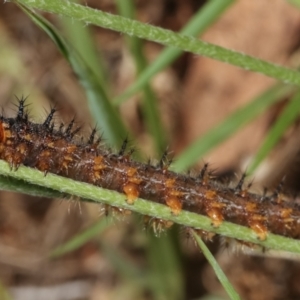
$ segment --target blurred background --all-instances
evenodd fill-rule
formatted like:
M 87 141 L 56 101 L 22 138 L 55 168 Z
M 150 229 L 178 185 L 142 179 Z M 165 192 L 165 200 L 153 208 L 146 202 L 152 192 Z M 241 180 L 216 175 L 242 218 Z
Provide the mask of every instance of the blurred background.
M 56 199 L 40 198 L 2 191 L 0 195 L 0 299 L 44 300 L 81 299 L 227 299 L 226 294 L 202 254 L 181 228 L 175 227 L 166 232 L 153 232 L 151 225 L 145 223 L 141 217 L 111 210 L 109 217 L 103 217 L 103 208 L 96 205 Z M 150 95 L 155 99 L 166 135 L 162 143 L 155 143 L 146 120 L 146 109 L 143 103 L 144 93 L 138 92 L 118 106 L 121 117 L 134 138 L 134 143 L 144 156 L 158 158 L 167 146 L 174 156 L 179 154 L 189 145 L 231 114 L 274 86 L 275 80 L 216 61 L 184 52 L 180 57 L 166 67 L 151 80 Z M 59 109 L 58 121 L 69 122 L 75 115 L 77 124 L 83 127 L 82 133 L 85 137 L 97 121 L 92 119 L 85 93 L 72 69 L 49 37 L 42 31 L 14 3 L 0 3 L 0 104 L 7 116 L 15 113 L 15 97 L 28 96 L 30 117 L 38 122 L 43 120 L 54 103 Z M 300 63 L 300 10 L 289 2 L 282 0 L 261 0 L 249 1 L 231 1 L 215 15 L 201 36 L 203 40 L 290 67 L 298 67 Z M 144 67 L 154 62 L 164 47 L 144 40 L 134 45 L 122 34 L 44 13 L 43 14 L 95 69 L 109 98 L 113 101 L 135 82 Z M 228 250 L 220 238 L 208 244 L 223 270 L 243 299 L 300 299 L 300 263 L 289 256 L 277 253 L 276 257 L 244 254 L 237 245 Z M 234 178 L 235 174 L 246 169 L 270 129 L 292 96 L 288 94 L 252 122 L 199 159 L 199 166 L 208 161 L 220 178 Z M 286 175 L 284 191 L 296 194 L 299 190 L 299 143 L 300 137 L 299 118 L 285 133 L 267 158 L 256 171 L 253 181 L 260 186 L 274 187 Z M 181 30 L 193 16 L 214 1 L 184 0 L 127 1 L 134 10 L 133 16 L 139 21 L 175 31 Z M 127 0 L 86 0 L 82 4 L 115 14 L 125 14 L 122 6 Z M 74 237 L 77 243 L 71 245 L 69 250 L 49 259 L 49 253 Z M 139 64 L 135 52 L 136 46 L 143 56 L 143 61 Z

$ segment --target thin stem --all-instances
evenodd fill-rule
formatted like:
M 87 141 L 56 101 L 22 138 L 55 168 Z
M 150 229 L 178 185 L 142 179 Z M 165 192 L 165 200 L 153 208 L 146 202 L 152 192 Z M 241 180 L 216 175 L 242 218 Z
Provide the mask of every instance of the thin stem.
M 183 51 L 179 49 L 171 47 L 166 47 L 160 54 L 147 68 L 143 70 L 135 82 L 129 87 L 120 95 L 115 98 L 113 102 L 117 105 L 119 105 L 146 85 L 153 77 L 156 74 L 165 68 L 173 62 L 177 58 L 181 55 Z M 234 0 L 210 0 L 204 5 L 195 14 L 184 27 L 180 32 L 180 33 L 191 36 L 196 36 L 204 32 L 228 7 L 234 3 Z M 125 1 L 119 0 L 118 1 L 123 3 Z
M 131 35 L 153 41 L 167 46 L 171 46 L 186 51 L 201 55 L 237 66 L 247 70 L 257 72 L 282 81 L 288 83 L 300 85 L 300 73 L 296 70 L 291 69 L 235 51 L 231 50 L 209 43 L 203 41 L 187 35 L 175 33 L 172 31 L 146 24 L 137 21 L 114 15 L 98 10 L 67 1 L 55 0 L 48 1 L 42 0 L 15 0 L 15 2 L 25 5 L 28 7 L 39 9 L 45 11 L 70 17 L 88 24 L 92 24 L 123 33 L 131 36 Z
M 75 181 L 71 179 L 51 174 L 44 176 L 43 172 L 27 167 L 22 166 L 16 171 L 11 170 L 7 162 L 0 160 L 0 175 L 7 176 L 58 191 L 73 196 L 97 203 L 102 203 L 130 210 L 145 215 L 152 217 L 170 221 L 185 226 L 217 233 L 223 236 L 231 237 L 243 241 L 258 244 L 266 248 L 271 249 L 283 250 L 298 253 L 300 253 L 300 241 L 269 233 L 267 239 L 263 241 L 259 240 L 254 232 L 249 228 L 227 222 L 223 222 L 219 227 L 212 226 L 210 218 L 202 215 L 186 211 L 182 211 L 177 217 L 171 213 L 170 208 L 164 205 L 138 198 L 132 206 L 126 202 L 126 196 L 117 192 L 105 189 L 86 183 Z

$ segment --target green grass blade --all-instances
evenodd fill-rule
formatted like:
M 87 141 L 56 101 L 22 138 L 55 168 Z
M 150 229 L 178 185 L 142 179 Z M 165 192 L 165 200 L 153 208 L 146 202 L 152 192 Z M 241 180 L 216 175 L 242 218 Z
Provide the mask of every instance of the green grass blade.
M 241 299 L 240 297 L 231 284 L 213 256 L 205 244 L 202 240 L 196 233 L 195 231 L 192 231 L 192 234 L 198 245 L 206 258 L 210 264 L 219 280 L 224 288 L 231 299 L 236 300 Z
M 144 117 L 146 121 L 146 126 L 149 132 L 154 140 L 156 151 L 159 154 L 166 149 L 167 145 L 166 137 L 166 133 L 164 129 L 159 111 L 157 99 L 155 94 L 150 85 L 151 84 L 145 84 L 143 91 L 143 97 L 142 108 Z M 135 62 L 137 70 L 137 78 L 139 78 L 141 73 L 147 66 L 147 61 L 143 53 L 143 41 L 133 36 L 125 38 L 126 40 Z M 124 0 L 116 0 L 117 7 L 121 15 L 128 18 L 135 19 L 135 14 L 134 5 L 132 0 L 122 1 Z
M 177 58 L 182 54 L 182 50 L 168 47 L 169 48 L 164 49 L 154 62 L 153 62 L 140 74 L 136 81 L 119 96 L 112 102 L 118 105 L 140 90 L 150 81 L 153 76 L 169 65 Z M 204 32 L 228 7 L 234 3 L 234 0 L 225 0 L 221 1 L 217 0 L 211 0 L 206 3 L 191 19 L 188 23 L 180 32 L 180 33 L 192 36 L 196 36 Z M 126 1 L 118 0 L 118 1 L 123 3 Z
M 298 92 L 286 106 L 278 119 L 272 127 L 265 139 L 264 142 L 258 151 L 250 166 L 247 171 L 248 175 L 252 173 L 266 157 L 268 154 L 275 146 L 289 126 L 299 117 L 300 109 L 300 93 Z
M 169 46 L 177 48 L 224 62 L 246 69 L 246 70 L 261 73 L 265 75 L 282 81 L 288 83 L 300 85 L 300 73 L 296 70 L 291 69 L 260 59 L 199 40 L 193 37 L 182 34 L 175 33 L 169 30 L 167 30 L 122 17 L 113 15 L 102 11 L 93 9 L 85 6 L 72 3 L 68 1 L 54 0 L 49 1 L 39 0 L 14 0 L 31 8 L 36 8 L 41 10 L 66 16 L 85 22 L 87 24 L 92 24 L 123 33 L 131 36 L 132 35 Z
M 225 140 L 262 113 L 273 104 L 281 99 L 281 97 L 286 96 L 294 90 L 291 86 L 279 85 L 272 88 L 264 93 L 256 99 L 242 108 L 233 113 L 218 125 L 204 134 L 204 135 L 189 146 L 176 158 L 172 166 L 173 169 L 179 172 L 185 170 L 196 163 L 202 156 Z
M 95 75 L 98 79 L 105 94 L 109 94 L 106 87 L 110 85 L 107 79 L 107 73 L 105 69 L 101 54 L 97 50 L 92 36 L 90 32 L 90 27 L 84 26 L 84 24 L 80 22 L 72 20 L 68 18 L 62 18 L 61 22 L 63 26 L 64 31 L 69 42 L 76 50 L 79 54 L 84 60 L 88 67 Z
M 56 258 L 76 250 L 82 246 L 95 237 L 101 235 L 107 228 L 113 224 L 112 219 L 104 217 L 97 222 L 93 225 L 82 232 L 78 234 L 71 239 L 65 243 L 59 246 L 49 253 L 48 258 Z M 112 246 L 108 246 L 105 242 L 100 241 L 102 251 L 104 251 L 111 262 L 116 268 L 123 277 L 135 279 L 140 278 L 141 272 L 138 268 L 122 257 L 117 251 L 112 248 Z
M 110 245 L 104 241 L 99 243 L 101 244 L 101 249 L 104 253 L 106 258 L 108 258 L 111 263 L 121 276 L 125 277 L 123 278 L 134 280 L 141 279 L 141 284 L 145 284 L 145 283 L 142 277 L 142 273 L 140 269 L 133 263 L 132 263 L 127 259 L 123 257 L 121 253 L 111 245 Z M 140 285 L 136 285 L 137 288 Z
M 174 239 L 172 239 L 172 234 L 168 234 L 160 238 L 155 237 L 153 234 L 150 237 L 149 246 L 147 250 L 150 266 L 149 282 L 152 289 L 154 293 L 154 299 L 165 299 L 180 300 L 184 298 L 183 292 L 184 290 L 183 277 L 183 273 L 181 268 L 178 254 Z M 167 233 L 173 233 L 171 230 Z
M 149 84 L 144 87 L 144 96 L 142 110 L 146 120 L 146 126 L 154 141 L 156 153 L 159 155 L 164 152 L 167 147 L 168 143 L 167 139 L 167 135 L 163 126 L 161 118 L 158 107 L 158 102 L 155 95 Z
M 300 0 L 288 0 L 288 2 L 289 2 L 293 5 L 300 9 Z
M 102 232 L 111 225 L 111 223 L 108 219 L 104 218 L 102 218 L 92 226 L 80 233 L 75 236 L 70 240 L 51 251 L 48 256 L 51 258 L 55 258 L 76 250 L 85 244 L 89 241 L 96 236 L 100 236 Z
M 13 300 L 12 296 L 9 293 L 8 288 L 7 290 L 6 286 L 3 285 L 1 281 L 0 282 L 0 299 L 5 300 Z
M 125 128 L 119 116 L 109 101 L 105 93 L 100 84 L 101 80 L 89 68 L 85 62 L 74 49 L 72 49 L 49 22 L 41 16 L 33 12 L 22 5 L 21 7 L 33 21 L 38 26 L 47 33 L 70 64 L 77 75 L 86 92 L 90 109 L 96 123 L 101 127 L 104 137 L 110 145 L 118 147 L 122 144 L 122 142 L 127 135 Z

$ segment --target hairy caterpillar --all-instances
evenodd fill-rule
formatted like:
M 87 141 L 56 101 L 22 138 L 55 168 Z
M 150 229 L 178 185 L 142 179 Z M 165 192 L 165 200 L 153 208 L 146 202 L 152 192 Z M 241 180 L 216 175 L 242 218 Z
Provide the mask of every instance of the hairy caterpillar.
M 17 114 L 15 118 L 8 118 L 2 115 L 0 119 L 0 158 L 8 162 L 12 169 L 16 169 L 21 165 L 32 167 L 46 173 L 52 173 L 112 190 L 125 194 L 127 203 L 134 205 L 135 200 L 139 197 L 168 206 L 171 214 L 178 215 L 184 210 L 208 216 L 211 220 L 213 226 L 218 227 L 223 221 L 227 221 L 251 228 L 260 240 L 266 240 L 268 232 L 296 239 L 300 238 L 300 210 L 298 205 L 291 200 L 285 199 L 279 191 L 271 195 L 259 195 L 249 192 L 244 186 L 244 175 L 236 186 L 232 188 L 221 184 L 214 179 L 207 170 L 207 164 L 197 177 L 173 172 L 168 169 L 169 163 L 165 154 L 157 165 L 137 162 L 131 158 L 131 151 L 126 152 L 127 139 L 119 152 L 115 153 L 100 144 L 100 140 L 95 138 L 96 130 L 93 130 L 87 141 L 77 136 L 80 128 L 74 128 L 74 120 L 65 128 L 62 124 L 57 129 L 52 121 L 56 108 L 52 108 L 44 122 L 40 124 L 30 121 L 25 108 L 26 99 L 22 98 L 19 102 Z

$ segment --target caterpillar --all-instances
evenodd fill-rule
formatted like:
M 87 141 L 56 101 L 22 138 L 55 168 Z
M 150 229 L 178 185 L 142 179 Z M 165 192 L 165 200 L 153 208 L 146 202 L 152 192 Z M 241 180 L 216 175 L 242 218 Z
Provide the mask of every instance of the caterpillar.
M 79 135 L 80 128 L 74 126 L 74 118 L 66 127 L 62 124 L 57 128 L 54 123 L 53 119 L 56 109 L 53 107 L 43 123 L 35 123 L 30 120 L 26 107 L 26 98 L 20 98 L 18 105 L 17 113 L 15 117 L 0 116 L 0 159 L 7 161 L 12 170 L 22 165 L 37 169 L 47 174 L 52 173 L 79 181 L 84 182 L 125 194 L 127 203 L 133 205 L 138 197 L 165 205 L 170 209 L 170 214 L 179 215 L 184 210 L 207 216 L 211 219 L 212 226 L 218 227 L 225 221 L 249 227 L 255 232 L 259 240 L 266 240 L 268 232 L 299 240 L 300 234 L 300 210 L 299 205 L 286 198 L 278 191 L 270 195 L 260 195 L 249 192 L 244 182 L 245 174 L 235 187 L 230 187 L 215 180 L 208 170 L 207 163 L 198 175 L 180 174 L 169 170 L 170 161 L 165 153 L 158 164 L 144 163 L 133 160 L 131 156 L 133 151 L 127 149 L 128 140 L 126 138 L 119 152 L 114 152 L 102 145 L 101 140 L 96 138 L 96 129 L 93 130 L 86 141 Z

